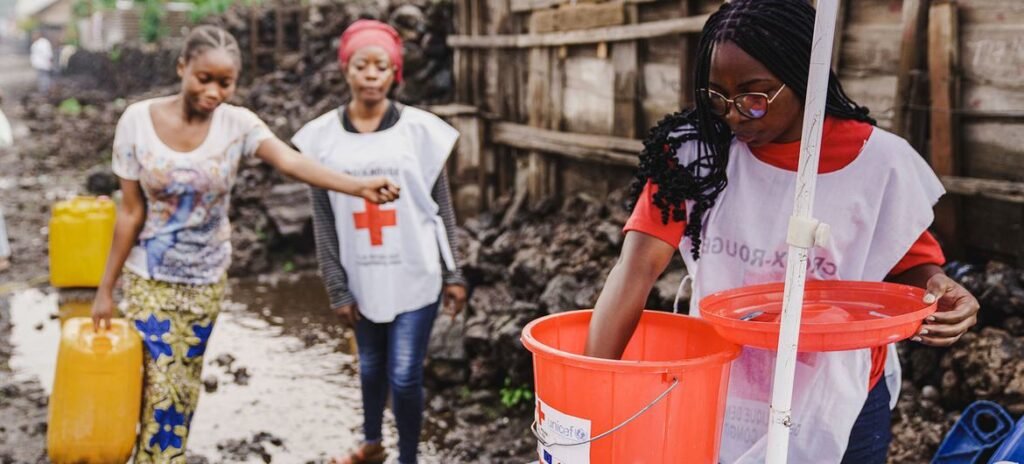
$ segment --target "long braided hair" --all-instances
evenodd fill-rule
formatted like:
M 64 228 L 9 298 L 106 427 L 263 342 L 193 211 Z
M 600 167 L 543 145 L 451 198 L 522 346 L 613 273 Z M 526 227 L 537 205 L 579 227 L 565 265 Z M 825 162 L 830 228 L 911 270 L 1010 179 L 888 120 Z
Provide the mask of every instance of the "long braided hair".
M 631 195 L 635 203 L 648 181 L 659 187 L 652 200 L 661 211 L 663 224 L 669 221 L 687 221 L 685 235 L 691 239 L 693 259 L 699 259 L 703 218 L 728 183 L 726 171 L 730 143 L 733 135 L 727 124 L 713 113 L 706 93 L 699 90 L 708 88 L 712 55 L 716 44 L 729 40 L 764 65 L 802 100 L 806 93 L 807 79 L 816 10 L 805 0 L 731 0 L 710 16 L 701 33 L 694 72 L 695 107 L 666 116 L 652 129 L 645 140 L 636 177 L 631 187 Z M 826 114 L 839 118 L 859 120 L 874 125 L 876 121 L 868 115 L 868 109 L 852 101 L 843 90 L 836 74 L 832 71 L 827 91 Z M 681 166 L 675 155 L 682 143 L 697 140 L 697 158 L 691 163 Z M 691 200 L 695 204 L 687 216 L 684 200 Z

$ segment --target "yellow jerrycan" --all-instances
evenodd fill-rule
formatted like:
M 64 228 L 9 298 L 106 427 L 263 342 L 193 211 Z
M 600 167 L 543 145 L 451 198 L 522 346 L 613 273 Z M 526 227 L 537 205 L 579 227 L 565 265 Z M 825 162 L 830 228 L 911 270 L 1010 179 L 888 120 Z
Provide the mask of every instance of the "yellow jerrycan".
M 77 197 L 70 200 L 58 202 L 53 207 L 49 224 L 49 240 L 50 274 L 51 285 L 58 288 L 75 287 L 97 287 L 102 277 L 113 236 L 116 212 L 115 202 L 105 197 Z
M 50 399 L 47 444 L 49 460 L 56 464 L 101 464 L 124 463 L 129 460 L 135 440 L 140 411 L 142 384 L 142 343 L 136 331 L 126 319 L 112 318 L 111 328 L 94 331 L 91 318 L 71 318 L 63 325 L 53 389 Z

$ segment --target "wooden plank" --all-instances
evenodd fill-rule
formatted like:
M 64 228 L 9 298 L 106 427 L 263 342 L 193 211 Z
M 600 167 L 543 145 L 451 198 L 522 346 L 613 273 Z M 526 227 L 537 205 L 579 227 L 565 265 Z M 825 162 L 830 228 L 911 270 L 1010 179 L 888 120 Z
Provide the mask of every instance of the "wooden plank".
M 453 53 L 453 68 L 455 91 L 455 101 L 470 104 L 470 87 L 469 80 L 473 78 L 470 76 L 468 66 L 469 54 L 473 50 L 455 49 Z M 460 33 L 469 34 L 469 0 L 455 0 L 455 30 Z
M 694 103 L 694 67 L 699 39 L 689 35 L 683 35 L 681 38 L 681 44 L 679 70 L 679 109 L 690 108 Z M 680 5 L 680 13 L 682 17 L 688 17 L 694 14 L 696 10 L 695 0 L 681 0 Z
M 548 119 L 551 106 L 551 65 L 553 50 L 549 48 L 535 48 L 530 51 L 528 66 L 529 72 L 527 83 L 527 121 L 529 126 L 540 128 L 545 128 L 549 125 Z M 527 202 L 534 205 L 555 192 L 551 188 L 553 179 L 556 175 L 542 153 L 534 151 L 528 153 L 525 169 L 519 175 L 526 176 Z M 524 182 L 520 180 L 516 183 L 521 186 Z
M 959 195 L 984 198 L 1019 204 L 1024 204 L 1024 182 L 1016 182 L 997 180 L 948 176 L 944 176 L 940 178 L 947 191 Z
M 1007 121 L 1015 121 L 1020 122 L 1024 121 L 1024 110 L 985 110 L 966 109 L 958 111 L 961 119 L 978 120 Z
M 838 0 L 838 6 L 835 32 L 833 41 L 832 64 L 832 69 L 837 70 L 840 68 L 843 42 L 844 42 L 844 32 L 846 28 L 847 18 L 847 0 Z
M 539 10 L 532 13 L 530 20 L 530 32 L 533 34 L 563 31 L 591 29 L 601 27 L 623 25 L 626 21 L 625 4 L 621 1 L 593 4 L 566 5 L 556 9 Z
M 650 38 L 687 33 L 693 34 L 701 32 L 708 15 L 702 15 L 692 17 L 672 19 L 632 25 L 604 27 L 582 31 L 570 31 L 540 34 L 497 35 L 486 37 L 478 37 L 463 35 L 450 35 L 447 40 L 448 45 L 453 48 L 520 48 L 553 47 L 568 45 L 595 44 L 602 42 L 616 42 Z
M 627 42 L 617 42 L 612 45 L 612 62 L 614 70 L 614 95 L 612 131 L 612 135 L 627 138 L 635 138 L 637 134 L 640 103 L 639 79 L 638 72 L 641 68 L 641 63 L 638 50 L 639 45 L 636 40 Z M 631 17 L 629 21 L 635 23 L 638 19 L 638 9 L 636 5 L 632 5 L 629 12 Z
M 883 74 L 894 74 L 898 71 L 898 67 L 901 50 L 901 26 L 886 24 L 863 24 L 847 23 L 844 34 L 845 38 L 841 52 L 842 67 L 836 69 L 840 69 L 846 74 L 854 74 L 860 76 L 869 76 Z M 921 47 L 925 45 L 922 40 Z
M 1024 24 L 1024 3 L 1019 0 L 958 0 L 961 24 L 986 23 Z
M 959 164 L 956 158 L 955 115 L 954 111 L 958 106 L 959 85 L 956 73 L 958 68 L 958 29 L 956 5 L 951 3 L 931 5 L 929 16 L 929 41 L 928 56 L 931 91 L 932 110 L 931 119 L 931 163 L 938 175 L 954 175 L 958 172 Z
M 960 172 L 963 176 L 1014 181 L 1024 181 L 1024 131 L 1024 124 L 1001 121 L 973 121 L 962 123 L 963 138 L 962 142 L 965 147 L 969 147 L 970 156 L 964 157 Z
M 285 29 L 284 18 L 285 14 L 279 6 L 273 8 L 275 25 L 275 54 L 279 56 L 284 51 L 285 37 Z
M 894 95 L 897 79 L 895 75 L 876 75 L 865 77 L 852 76 L 844 74 L 841 78 L 844 89 L 851 98 L 859 104 L 865 106 L 870 109 L 870 115 L 877 119 L 879 126 L 887 129 L 891 127 L 894 103 Z
M 615 97 L 615 69 L 612 61 L 595 57 L 571 56 L 565 60 L 565 75 L 566 81 L 563 104 L 564 108 L 565 129 L 575 132 L 589 133 L 607 135 L 612 132 L 615 121 L 614 117 Z
M 565 91 L 567 83 L 567 73 L 565 69 L 565 60 L 558 51 L 554 49 L 550 49 L 549 57 L 550 63 L 550 80 L 548 89 L 549 93 L 548 101 L 549 105 L 543 127 L 548 129 L 557 130 L 563 129 Z
M 848 10 L 847 18 L 849 23 L 854 24 L 878 24 L 887 23 L 897 25 L 901 23 L 902 2 L 898 0 L 854 0 L 855 7 Z
M 636 140 L 587 134 L 569 133 L 537 128 L 514 123 L 501 122 L 492 124 L 489 135 L 491 142 L 520 149 L 604 164 L 635 167 L 638 162 L 638 154 L 642 148 L 642 141 Z M 631 150 L 615 150 L 626 146 L 631 147 Z M 601 141 L 610 142 L 602 146 Z
M 1001 259 L 1016 257 L 1018 264 L 1024 264 L 1024 217 L 1020 204 L 977 198 L 963 197 L 965 221 L 970 224 L 976 224 L 980 226 L 967 228 L 964 233 L 965 241 L 973 254 Z
M 559 11 L 555 9 L 533 11 L 530 15 L 528 25 L 530 33 L 534 34 L 554 32 L 558 30 L 558 15 Z
M 484 76 L 480 76 L 484 81 L 484 90 L 485 96 L 484 100 L 478 103 L 486 112 L 501 113 L 503 88 L 501 84 L 502 76 L 500 58 L 501 50 L 495 49 L 485 50 Z M 508 15 L 507 6 L 507 0 L 488 0 L 487 9 L 488 22 L 485 28 L 485 34 L 492 35 L 500 33 L 500 27 Z
M 560 24 L 557 30 L 561 31 L 591 29 L 601 27 L 622 25 L 628 23 L 627 14 L 624 2 L 620 0 L 611 2 L 594 4 L 584 4 L 564 6 L 558 9 L 560 13 L 558 17 Z M 630 6 L 634 10 L 637 8 L 635 4 Z
M 959 42 L 957 8 L 956 4 L 950 3 L 931 4 L 929 12 L 928 40 L 928 54 L 931 102 L 932 107 L 930 129 L 930 151 L 932 167 L 939 176 L 955 176 L 959 174 L 960 164 L 957 158 L 957 129 L 956 116 L 953 110 L 958 107 L 957 98 L 959 91 L 957 75 Z M 962 253 L 959 200 L 948 197 L 942 199 L 936 206 L 936 230 L 945 240 L 949 254 L 956 256 Z
M 908 110 L 908 105 L 923 103 L 911 100 L 912 95 L 911 90 L 918 75 L 917 71 L 921 69 L 924 63 L 924 42 L 929 4 L 927 0 L 904 0 L 903 7 L 903 21 L 901 27 L 900 54 L 897 75 L 897 84 L 896 95 L 894 99 L 894 113 L 892 126 L 893 132 L 902 137 L 909 139 L 912 133 L 910 112 Z
M 472 52 L 470 67 L 472 87 L 471 100 L 474 104 L 485 99 L 484 71 L 484 59 L 483 55 L 486 50 L 479 50 Z M 485 34 L 484 25 L 484 18 L 485 0 L 471 0 L 471 22 L 470 27 L 473 34 L 479 36 Z
M 963 54 L 961 62 L 963 66 L 963 79 L 978 85 L 985 85 L 1014 90 L 1018 92 L 1024 91 L 1024 81 L 1020 78 L 1024 67 L 1024 24 L 966 24 L 960 32 L 961 48 Z
M 426 108 L 428 111 L 442 118 L 449 118 L 459 116 L 471 116 L 476 115 L 480 112 L 477 107 L 472 105 L 461 104 L 453 103 L 454 104 L 431 105 Z

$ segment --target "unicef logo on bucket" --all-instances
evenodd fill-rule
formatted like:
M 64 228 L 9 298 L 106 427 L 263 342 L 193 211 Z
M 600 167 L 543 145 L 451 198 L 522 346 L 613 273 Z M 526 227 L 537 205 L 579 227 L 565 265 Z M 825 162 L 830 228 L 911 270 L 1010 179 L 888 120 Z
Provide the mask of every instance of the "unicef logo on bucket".
M 537 430 L 540 437 L 548 446 L 538 442 L 538 452 L 543 464 L 589 464 L 590 457 L 591 420 L 569 415 L 555 409 L 538 399 L 536 412 Z
M 589 437 L 589 433 L 576 425 L 566 424 L 554 419 L 548 418 L 541 426 L 558 436 L 561 440 L 557 440 L 563 442 L 576 443 L 586 441 Z

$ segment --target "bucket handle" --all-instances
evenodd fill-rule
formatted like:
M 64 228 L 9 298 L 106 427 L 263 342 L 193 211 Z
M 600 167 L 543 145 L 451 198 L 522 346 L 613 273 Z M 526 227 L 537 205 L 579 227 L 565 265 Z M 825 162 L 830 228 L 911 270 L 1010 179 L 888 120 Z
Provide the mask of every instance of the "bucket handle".
M 668 395 L 679 383 L 679 379 L 674 377 L 671 385 L 653 400 L 629 418 L 612 428 L 588 440 L 572 443 L 549 442 L 542 438 L 538 428 L 537 420 L 535 419 L 531 425 L 530 429 L 537 440 L 545 447 L 568 447 L 581 445 L 597 441 L 608 436 L 632 422 L 654 406 Z
M 680 282 L 680 283 L 675 294 L 673 305 L 673 313 L 678 315 L 680 311 L 679 304 L 682 297 L 683 291 L 687 283 L 690 283 L 691 299 L 693 294 L 693 285 L 694 281 L 691 274 L 687 274 Z

